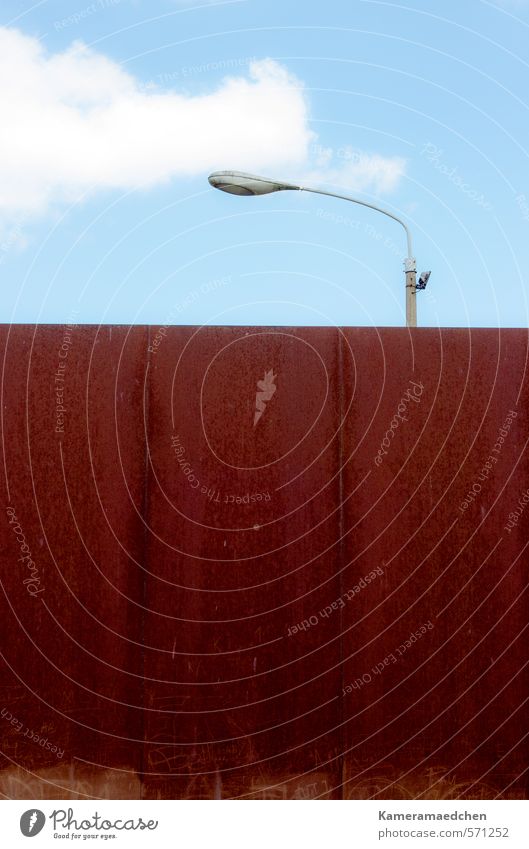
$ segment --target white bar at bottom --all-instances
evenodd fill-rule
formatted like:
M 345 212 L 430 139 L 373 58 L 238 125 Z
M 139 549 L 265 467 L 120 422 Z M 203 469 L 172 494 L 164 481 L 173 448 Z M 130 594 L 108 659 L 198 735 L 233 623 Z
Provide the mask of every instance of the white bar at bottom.
M 149 846 L 190 849 L 328 849 L 384 847 L 457 847 L 478 846 L 496 849 L 529 849 L 529 802 L 523 800 L 501 801 L 327 801 L 174 801 L 166 800 L 20 801 L 6 800 L 1 803 L 0 814 L 2 845 L 7 847 L 92 845 L 124 847 Z M 21 829 L 21 821 L 24 828 L 39 829 L 38 833 L 25 835 Z M 35 844 L 27 843 L 34 836 Z

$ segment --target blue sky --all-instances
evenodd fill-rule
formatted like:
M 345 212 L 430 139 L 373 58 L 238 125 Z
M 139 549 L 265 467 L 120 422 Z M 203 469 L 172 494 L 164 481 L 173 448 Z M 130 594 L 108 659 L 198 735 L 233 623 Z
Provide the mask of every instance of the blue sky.
M 3 285 L 1 322 L 15 322 L 401 325 L 404 321 L 404 233 L 396 222 L 354 204 L 293 191 L 257 198 L 235 198 L 210 189 L 206 178 L 211 169 L 241 169 L 287 180 L 300 180 L 385 206 L 410 223 L 419 270 L 433 269 L 427 290 L 417 296 L 420 326 L 527 326 L 529 249 L 529 55 L 529 0 L 418 2 L 251 0 L 223 3 L 170 0 L 3 0 L 0 16 L 0 271 Z

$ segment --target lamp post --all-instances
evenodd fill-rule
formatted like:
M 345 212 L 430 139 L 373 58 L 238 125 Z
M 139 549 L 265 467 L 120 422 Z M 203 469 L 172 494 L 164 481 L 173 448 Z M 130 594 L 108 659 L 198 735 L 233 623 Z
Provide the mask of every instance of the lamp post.
M 304 191 L 346 200 L 375 210 L 397 221 L 405 229 L 407 241 L 407 256 L 404 262 L 405 276 L 406 308 L 406 326 L 411 327 L 417 327 L 416 293 L 417 289 L 425 288 L 426 282 L 429 276 L 429 272 L 423 273 L 418 286 L 416 276 L 416 262 L 413 256 L 411 233 L 406 223 L 391 212 L 374 204 L 346 195 L 336 193 L 317 188 L 293 184 L 274 180 L 236 171 L 216 171 L 209 176 L 209 182 L 213 187 L 231 194 L 243 196 L 253 196 L 288 190 Z

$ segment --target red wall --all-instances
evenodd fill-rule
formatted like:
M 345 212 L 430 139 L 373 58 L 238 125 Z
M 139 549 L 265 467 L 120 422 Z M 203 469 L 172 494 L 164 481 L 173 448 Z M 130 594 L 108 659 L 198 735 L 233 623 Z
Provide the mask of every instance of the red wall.
M 527 330 L 446 329 L 171 327 L 76 327 L 19 325 L 0 328 L 2 363 L 2 583 L 0 721 L 2 740 L 1 792 L 10 798 L 124 797 L 362 798 L 527 797 L 528 658 L 527 544 L 529 523 Z M 254 426 L 257 385 L 271 369 L 270 390 Z

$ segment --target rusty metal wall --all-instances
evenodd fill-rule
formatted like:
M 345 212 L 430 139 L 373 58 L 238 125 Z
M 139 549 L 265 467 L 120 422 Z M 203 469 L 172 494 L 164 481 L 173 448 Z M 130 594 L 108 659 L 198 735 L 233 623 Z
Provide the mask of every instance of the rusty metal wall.
M 528 649 L 527 548 L 529 520 L 527 330 L 316 328 L 22 326 L 0 327 L 3 518 L 0 524 L 3 599 L 0 722 L 2 741 L 1 793 L 10 798 L 482 798 L 527 796 Z

